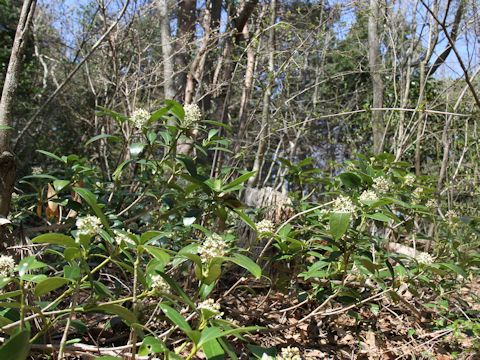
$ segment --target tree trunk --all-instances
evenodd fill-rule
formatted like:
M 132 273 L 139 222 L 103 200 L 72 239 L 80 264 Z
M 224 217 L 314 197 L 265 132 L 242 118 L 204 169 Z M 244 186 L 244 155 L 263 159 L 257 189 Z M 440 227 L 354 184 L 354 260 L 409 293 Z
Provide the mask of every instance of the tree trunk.
M 12 111 L 15 98 L 15 92 L 19 82 L 19 76 L 22 60 L 23 52 L 35 9 L 36 0 L 25 0 L 23 5 L 12 48 L 7 71 L 0 101 L 0 215 L 6 217 L 9 212 L 10 204 L 15 178 L 15 157 L 11 149 L 11 132 L 9 128 L 13 125 L 12 116 Z
M 164 95 L 165 99 L 173 99 L 176 95 L 174 84 L 174 74 L 173 53 L 169 19 L 169 7 L 168 0 L 159 0 L 157 4 L 158 4 L 160 26 L 162 49 L 163 70 L 164 78 Z
M 267 47 L 269 51 L 268 62 L 268 80 L 263 98 L 263 102 L 261 126 L 259 134 L 259 143 L 252 170 L 256 172 L 248 181 L 248 185 L 254 188 L 257 184 L 259 179 L 267 144 L 267 139 L 270 117 L 270 101 L 274 79 L 274 75 L 275 67 L 274 69 L 275 37 L 276 9 L 276 0 L 271 0 L 270 7 L 271 14 L 269 34 Z
M 178 66 L 177 74 L 176 78 L 178 93 L 182 98 L 178 100 L 183 100 L 183 98 L 187 81 L 187 77 L 189 61 L 189 53 L 188 44 L 194 44 L 194 34 L 196 19 L 196 0 L 182 0 L 178 6 L 177 54 L 176 59 Z
M 369 63 L 370 73 L 372 81 L 373 91 L 373 101 L 372 108 L 383 108 L 383 81 L 381 71 L 380 44 L 378 29 L 378 23 L 380 15 L 380 0 L 370 0 L 370 10 L 368 22 Z M 383 136 L 384 132 L 383 115 L 383 111 L 379 110 L 374 110 L 372 114 L 373 149 L 375 154 L 380 154 L 383 150 Z

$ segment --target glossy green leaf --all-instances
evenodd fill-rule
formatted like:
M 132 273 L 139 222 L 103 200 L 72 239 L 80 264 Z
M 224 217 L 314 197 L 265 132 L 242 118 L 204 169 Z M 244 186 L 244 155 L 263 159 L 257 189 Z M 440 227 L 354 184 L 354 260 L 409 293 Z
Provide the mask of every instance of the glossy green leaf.
M 189 332 L 193 330 L 191 328 L 190 326 L 183 316 L 177 311 L 171 307 L 165 304 L 160 304 L 159 306 L 165 314 L 167 318 L 171 320 L 173 324 L 177 326 L 182 330 L 185 332 Z
M 58 161 L 65 164 L 67 163 L 66 159 L 64 159 L 50 152 L 42 150 L 35 150 L 38 152 L 49 157 Z
M 46 244 L 57 245 L 65 247 L 71 247 L 78 248 L 78 245 L 72 237 L 63 234 L 55 233 L 48 233 L 37 236 L 33 239 L 32 240 L 33 243 L 42 243 Z
M 171 257 L 170 255 L 163 250 L 159 248 L 154 246 L 153 246 L 148 245 L 144 246 L 145 250 L 156 259 L 161 262 L 164 267 L 170 261 Z
M 0 348 L 0 359 L 11 360 L 25 360 L 29 356 L 30 350 L 31 345 L 29 341 L 30 339 L 30 331 L 25 329 L 26 330 L 22 330 L 8 339 Z
M 261 277 L 262 272 L 260 266 L 258 265 L 249 258 L 243 255 L 236 253 L 231 257 L 227 259 L 238 265 L 242 267 L 248 271 L 255 277 L 257 278 L 257 279 Z
M 350 221 L 351 217 L 350 213 L 331 213 L 330 216 L 330 233 L 333 237 L 335 240 L 339 240 L 346 232 L 349 226 Z
M 74 188 L 74 191 L 84 199 L 94 212 L 95 214 L 101 221 L 106 230 L 109 230 L 109 223 L 106 217 L 103 212 L 98 205 L 95 196 L 92 192 L 87 189 L 83 188 Z
M 138 352 L 138 355 L 145 356 L 147 356 L 151 354 L 154 354 L 163 352 L 167 349 L 164 343 L 159 339 L 155 337 L 151 336 L 146 336 L 143 340 Z
M 116 136 L 108 134 L 99 134 L 89 139 L 85 144 L 85 146 L 87 146 L 92 143 L 99 140 L 104 139 L 113 140 L 111 141 L 116 141 L 120 140 L 120 138 Z
M 42 281 L 37 284 L 34 291 L 34 295 L 39 297 L 49 293 L 52 291 L 70 283 L 70 280 L 66 278 L 60 277 L 51 277 Z
M 240 176 L 236 179 L 224 186 L 223 189 L 226 190 L 236 187 L 236 186 L 244 183 L 245 182 L 257 172 L 255 171 L 250 171 L 252 172 L 248 172 Z

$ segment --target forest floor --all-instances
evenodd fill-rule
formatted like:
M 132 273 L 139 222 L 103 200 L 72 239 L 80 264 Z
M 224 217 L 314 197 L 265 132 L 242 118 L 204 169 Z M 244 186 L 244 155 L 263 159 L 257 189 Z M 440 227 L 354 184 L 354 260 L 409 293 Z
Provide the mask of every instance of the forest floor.
M 473 360 L 480 359 L 480 338 L 475 338 L 472 331 L 456 331 L 451 325 L 456 318 L 480 320 L 480 279 L 466 280 L 460 290 L 445 294 L 442 298 L 436 298 L 426 289 L 415 296 L 405 289 L 397 290 L 398 300 L 394 302 L 387 291 L 372 290 L 370 295 L 365 295 L 361 303 L 342 303 L 332 296 L 322 300 L 298 300 L 299 296 L 294 292 L 274 290 L 266 283 L 243 278 L 232 286 L 233 282 L 218 287 L 212 297 L 220 300 L 223 317 L 241 326 L 259 326 L 263 329 L 244 336 L 244 340 L 230 339 L 230 343 L 241 360 L 260 358 L 263 352 L 274 354 L 287 346 L 300 348 L 303 360 L 326 359 L 366 359 L 370 360 L 423 359 L 448 360 L 452 359 Z M 110 326 L 106 326 L 108 316 L 99 315 L 89 327 L 88 334 L 84 334 L 81 342 L 107 349 L 113 346 L 123 347 L 131 330 L 121 322 L 110 321 Z M 156 320 L 154 330 L 159 333 L 167 333 L 170 327 L 166 322 Z M 182 332 L 169 333 L 169 343 L 180 344 L 184 338 Z M 144 304 L 145 308 L 156 306 L 155 300 Z M 87 359 L 81 356 L 74 355 L 68 359 Z M 195 359 L 206 359 L 200 352 Z M 47 359 L 48 357 L 32 357 L 32 359 Z
M 456 359 L 480 359 L 480 339 L 474 337 L 471 332 L 455 331 L 446 325 L 451 324 L 455 314 L 468 318 L 480 318 L 480 281 L 475 279 L 464 284 L 460 291 L 447 294 L 448 302 L 443 309 L 424 305 L 439 299 L 429 298 L 430 294 L 426 291 L 420 295 L 420 299 L 414 296 L 407 290 L 400 291 L 399 296 L 400 301 L 393 302 L 390 296 L 381 293 L 370 297 L 368 304 L 361 306 L 342 304 L 331 305 L 328 301 L 311 303 L 307 300 L 298 302 L 296 295 L 264 290 L 264 284 L 249 284 L 230 293 L 222 302 L 222 309 L 225 313 L 225 318 L 232 318 L 244 326 L 251 325 L 265 326 L 276 330 L 266 330 L 247 337 L 250 341 L 264 348 L 276 347 L 277 351 L 281 348 L 289 346 L 299 347 L 304 359 L 433 359 L 441 360 Z M 237 342 L 238 350 L 245 353 L 245 359 L 249 358 L 246 352 L 256 351 L 251 345 L 246 351 L 244 343 Z

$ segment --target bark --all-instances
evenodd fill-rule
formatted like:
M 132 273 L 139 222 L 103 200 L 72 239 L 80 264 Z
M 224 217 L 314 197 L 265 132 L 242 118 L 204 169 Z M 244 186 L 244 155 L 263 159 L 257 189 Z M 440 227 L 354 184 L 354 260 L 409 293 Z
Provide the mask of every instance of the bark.
M 22 61 L 23 53 L 35 9 L 36 0 L 25 0 L 23 4 L 12 48 L 9 62 L 0 101 L 0 126 L 4 128 L 3 131 L 0 127 L 0 215 L 7 217 L 9 212 L 10 204 L 15 178 L 15 157 L 11 149 L 11 131 L 7 128 L 13 125 L 12 113 L 15 97 L 15 92 L 19 82 L 19 77 Z
M 368 39 L 369 51 L 368 55 L 369 59 L 369 66 L 373 89 L 373 99 L 372 108 L 383 108 L 383 90 L 384 86 L 381 71 L 380 42 L 378 30 L 378 23 L 380 16 L 380 0 L 370 0 L 370 11 L 368 21 Z M 381 153 L 383 149 L 383 136 L 384 132 L 383 111 L 379 110 L 375 110 L 372 114 L 373 149 L 375 154 Z
M 196 0 L 182 0 L 178 6 L 178 24 L 177 47 L 177 53 L 176 62 L 179 68 L 178 67 L 176 82 L 177 82 L 176 87 L 180 96 L 184 96 L 186 85 L 189 60 L 187 45 L 194 43 L 194 34 L 196 19 Z
M 174 76 L 173 51 L 169 19 L 169 7 L 168 0 L 158 0 L 158 4 L 160 27 L 162 48 L 162 52 L 164 83 L 164 95 L 165 99 L 172 99 L 175 97 Z
M 270 26 L 267 46 L 269 51 L 268 60 L 268 80 L 263 98 L 263 102 L 261 126 L 259 136 L 259 143 L 252 170 L 257 173 L 249 179 L 248 184 L 251 187 L 255 187 L 257 184 L 260 177 L 261 168 L 263 163 L 267 143 L 267 139 L 270 117 L 270 104 L 273 85 L 275 67 L 274 69 L 275 38 L 276 9 L 276 0 L 271 0 L 270 7 Z

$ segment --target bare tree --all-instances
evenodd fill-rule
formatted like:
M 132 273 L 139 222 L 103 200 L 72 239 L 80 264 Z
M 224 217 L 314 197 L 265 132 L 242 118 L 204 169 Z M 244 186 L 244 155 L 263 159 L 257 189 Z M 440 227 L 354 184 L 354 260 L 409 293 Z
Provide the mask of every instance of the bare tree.
M 380 16 L 380 0 L 370 0 L 370 10 L 368 20 L 368 40 L 369 50 L 368 54 L 370 71 L 373 89 L 373 102 L 372 107 L 378 109 L 383 107 L 383 90 L 384 86 L 381 72 L 380 41 L 378 30 L 378 24 Z M 373 147 L 374 153 L 381 153 L 383 149 L 383 136 L 384 132 L 383 117 L 383 111 L 379 110 L 375 110 L 372 114 Z
M 7 216 L 9 212 L 10 204 L 15 178 L 15 157 L 11 149 L 11 139 L 12 111 L 15 98 L 15 92 L 19 82 L 19 77 L 22 61 L 23 53 L 27 39 L 28 34 L 35 10 L 36 0 L 25 0 L 23 4 L 12 48 L 8 67 L 0 101 L 0 215 Z

